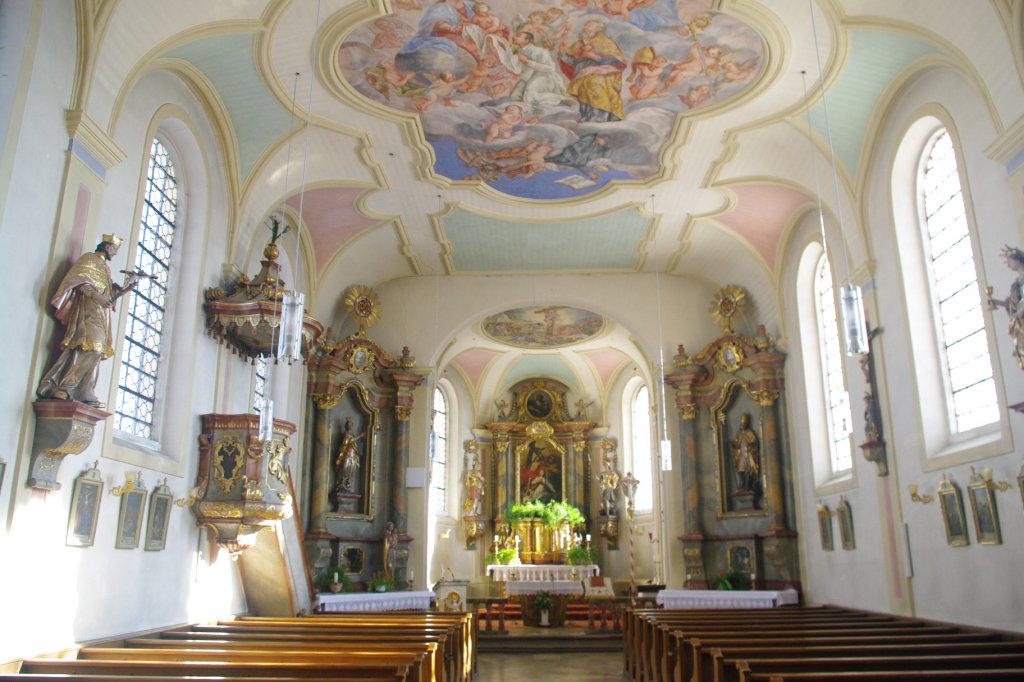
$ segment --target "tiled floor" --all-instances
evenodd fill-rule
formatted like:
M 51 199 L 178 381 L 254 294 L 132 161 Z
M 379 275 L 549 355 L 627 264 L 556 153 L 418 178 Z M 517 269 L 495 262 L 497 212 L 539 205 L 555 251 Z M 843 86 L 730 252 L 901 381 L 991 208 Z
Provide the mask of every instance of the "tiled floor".
M 479 673 L 477 679 L 481 682 L 621 682 L 629 680 L 623 674 L 623 657 L 621 652 L 578 653 L 506 654 L 486 652 L 478 656 Z

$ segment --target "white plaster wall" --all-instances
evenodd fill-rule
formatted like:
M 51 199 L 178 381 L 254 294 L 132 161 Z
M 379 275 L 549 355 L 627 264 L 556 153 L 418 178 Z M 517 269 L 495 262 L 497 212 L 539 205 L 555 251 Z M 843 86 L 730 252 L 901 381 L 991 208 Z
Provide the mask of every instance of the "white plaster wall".
M 128 98 L 114 140 L 127 154 L 126 160 L 107 174 L 107 190 L 92 197 L 101 219 L 87 227 L 84 248 L 91 249 L 98 231 L 112 231 L 127 236 L 138 215 L 140 180 L 152 126 L 159 118 L 169 130 L 178 152 L 185 154 L 182 205 L 189 218 L 178 243 L 184 254 L 174 266 L 179 280 L 169 338 L 169 361 L 176 376 L 187 376 L 163 396 L 172 418 L 164 427 L 162 455 L 140 455 L 139 462 L 113 458 L 109 423 L 98 428 L 92 444 L 82 455 L 66 457 L 59 474 L 62 489 L 45 495 L 25 487 L 34 425 L 30 407 L 36 382 L 48 361 L 49 345 L 56 334 L 47 303 L 69 257 L 66 233 L 56 231 L 55 220 L 60 203 L 67 136 L 63 119 L 73 77 L 75 42 L 73 6 L 48 1 L 41 23 L 46 44 L 36 52 L 31 84 L 21 116 L 34 123 L 21 129 L 2 222 L 6 233 L 21 235 L 2 259 L 9 283 L 0 338 L 9 367 L 0 391 L 0 437 L 11 447 L 3 454 L 9 465 L 3 488 L 4 532 L 0 533 L 0 555 L 22 559 L 2 562 L 0 569 L 0 604 L 19 619 L 5 618 L 0 626 L 0 661 L 47 652 L 78 642 L 245 611 L 236 567 L 225 552 L 210 552 L 205 531 L 200 531 L 187 508 L 172 508 L 166 549 L 159 552 L 114 549 L 119 500 L 108 492 L 123 481 L 125 471 L 142 471 L 142 479 L 150 490 L 166 477 L 175 497 L 184 497 L 196 477 L 198 414 L 212 411 L 218 388 L 218 349 L 203 333 L 200 307 L 202 287 L 216 284 L 226 251 L 226 231 L 208 230 L 210 225 L 224 225 L 226 207 L 214 198 L 224 196 L 223 163 L 203 106 L 183 83 L 168 75 L 144 75 Z M 64 546 L 74 477 L 97 460 L 105 482 L 94 546 L 86 549 Z M 100 394 L 116 380 L 117 356 L 101 365 Z M 127 248 L 110 264 L 114 271 L 127 266 Z M 235 390 L 247 394 L 247 381 Z
M 983 452 L 942 463 L 926 460 L 920 404 L 935 410 L 938 398 L 917 391 L 911 336 L 929 333 L 910 324 L 895 231 L 915 228 L 894 222 L 891 185 L 893 157 L 909 123 L 938 104 L 947 111 L 963 151 L 968 194 L 982 247 L 977 256 L 983 285 L 990 283 L 1003 296 L 1013 276 L 997 255 L 1003 244 L 1019 242 L 1005 170 L 983 153 L 998 135 L 976 93 L 960 75 L 948 69 L 934 69 L 919 76 L 892 102 L 876 139 L 865 144 L 872 152 L 871 178 L 863 200 L 875 277 L 866 287 L 871 325 L 883 329 L 876 345 L 883 420 L 891 475 L 877 478 L 874 466 L 855 452 L 853 481 L 824 489 L 814 487 L 805 399 L 796 388 L 803 386 L 802 350 L 794 305 L 788 305 L 786 323 L 792 340 L 787 375 L 794 460 L 797 466 L 802 559 L 807 599 L 875 610 L 908 613 L 935 620 L 961 622 L 1024 632 L 1024 595 L 1015 586 L 1024 554 L 1024 521 L 1018 492 L 995 493 L 1004 542 L 996 546 L 978 545 L 965 492 L 971 467 L 993 469 L 996 479 L 1014 482 L 1021 462 L 1012 445 L 1024 438 L 1024 421 L 1012 411 L 1003 414 L 1013 437 L 996 452 Z M 942 473 L 947 473 L 963 490 L 971 544 L 961 549 L 947 546 L 938 504 L 912 504 L 906 487 L 911 483 L 933 496 Z M 822 498 L 833 510 L 841 492 L 852 505 L 857 549 L 844 552 L 834 520 L 835 552 L 822 552 L 818 536 L 816 502 Z M 1024 394 L 1024 376 L 1013 362 L 1004 313 L 987 314 L 998 345 L 992 350 L 1007 404 L 1019 402 Z M 784 279 L 784 295 L 792 301 L 797 285 L 795 271 L 800 250 L 818 229 L 812 215 L 796 231 L 786 258 L 791 267 Z M 847 358 L 846 372 L 851 398 L 856 444 L 863 442 L 863 377 L 856 363 Z M 909 555 L 904 543 L 904 520 L 908 529 Z M 910 569 L 903 561 L 909 556 L 914 576 L 907 580 Z M 899 191 L 912 191 L 910 182 Z

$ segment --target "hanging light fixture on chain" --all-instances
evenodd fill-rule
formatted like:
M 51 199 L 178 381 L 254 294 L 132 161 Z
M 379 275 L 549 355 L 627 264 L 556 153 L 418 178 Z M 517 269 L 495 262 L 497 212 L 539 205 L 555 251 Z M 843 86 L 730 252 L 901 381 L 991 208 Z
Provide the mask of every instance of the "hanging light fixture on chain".
M 867 327 L 861 286 L 853 284 L 848 258 L 843 220 L 843 215 L 837 165 L 832 136 L 825 87 L 825 77 L 822 66 L 816 23 L 814 19 L 813 0 L 808 0 L 818 69 L 822 105 L 826 134 L 832 169 L 839 233 L 846 273 L 846 283 L 840 287 L 839 298 L 847 355 L 865 354 L 869 351 Z M 822 218 L 822 232 L 824 240 L 824 227 Z M 821 211 L 819 190 L 819 215 Z

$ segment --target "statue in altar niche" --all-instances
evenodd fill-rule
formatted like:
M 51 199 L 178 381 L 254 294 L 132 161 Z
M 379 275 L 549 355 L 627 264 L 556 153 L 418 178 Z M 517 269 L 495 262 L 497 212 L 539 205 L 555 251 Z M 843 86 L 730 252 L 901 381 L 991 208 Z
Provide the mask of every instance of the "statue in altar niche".
M 365 432 L 358 435 L 353 434 L 352 418 L 347 416 L 335 464 L 335 491 L 340 492 L 351 492 L 354 488 L 354 483 L 357 477 L 361 464 L 361 455 L 359 443 L 365 436 Z
M 394 578 L 395 574 L 398 546 L 398 534 L 393 521 L 388 521 L 385 528 L 382 540 L 382 552 L 384 567 L 384 573 L 390 578 Z
M 752 493 L 757 492 L 760 467 L 760 455 L 758 438 L 756 434 L 750 427 L 750 416 L 747 412 L 740 416 L 739 429 L 731 442 L 731 446 L 734 468 L 736 474 L 738 491 Z

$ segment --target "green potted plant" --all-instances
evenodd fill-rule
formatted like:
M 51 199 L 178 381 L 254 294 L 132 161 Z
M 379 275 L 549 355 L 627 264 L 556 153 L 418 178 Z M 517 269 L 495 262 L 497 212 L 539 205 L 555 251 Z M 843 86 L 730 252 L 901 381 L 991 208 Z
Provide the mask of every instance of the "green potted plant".
M 540 591 L 534 598 L 534 606 L 539 614 L 539 627 L 550 627 L 550 615 L 556 603 L 553 598 L 548 592 Z
M 352 590 L 352 582 L 342 566 L 334 566 L 328 568 L 321 577 L 318 583 L 318 587 L 323 591 L 329 591 L 333 593 L 347 592 Z
M 516 550 L 513 548 L 502 548 L 494 552 L 488 553 L 485 559 L 488 565 L 500 564 L 505 565 L 510 564 L 516 555 Z
M 595 549 L 582 545 L 578 545 L 568 549 L 566 560 L 569 565 L 588 565 L 597 563 L 597 553 Z
M 747 574 L 737 571 L 723 571 L 715 578 L 711 582 L 715 589 L 722 590 L 740 590 L 749 589 L 750 578 Z
M 381 592 L 394 591 L 397 587 L 393 578 L 382 572 L 374 572 L 367 583 L 367 590 L 373 592 Z

